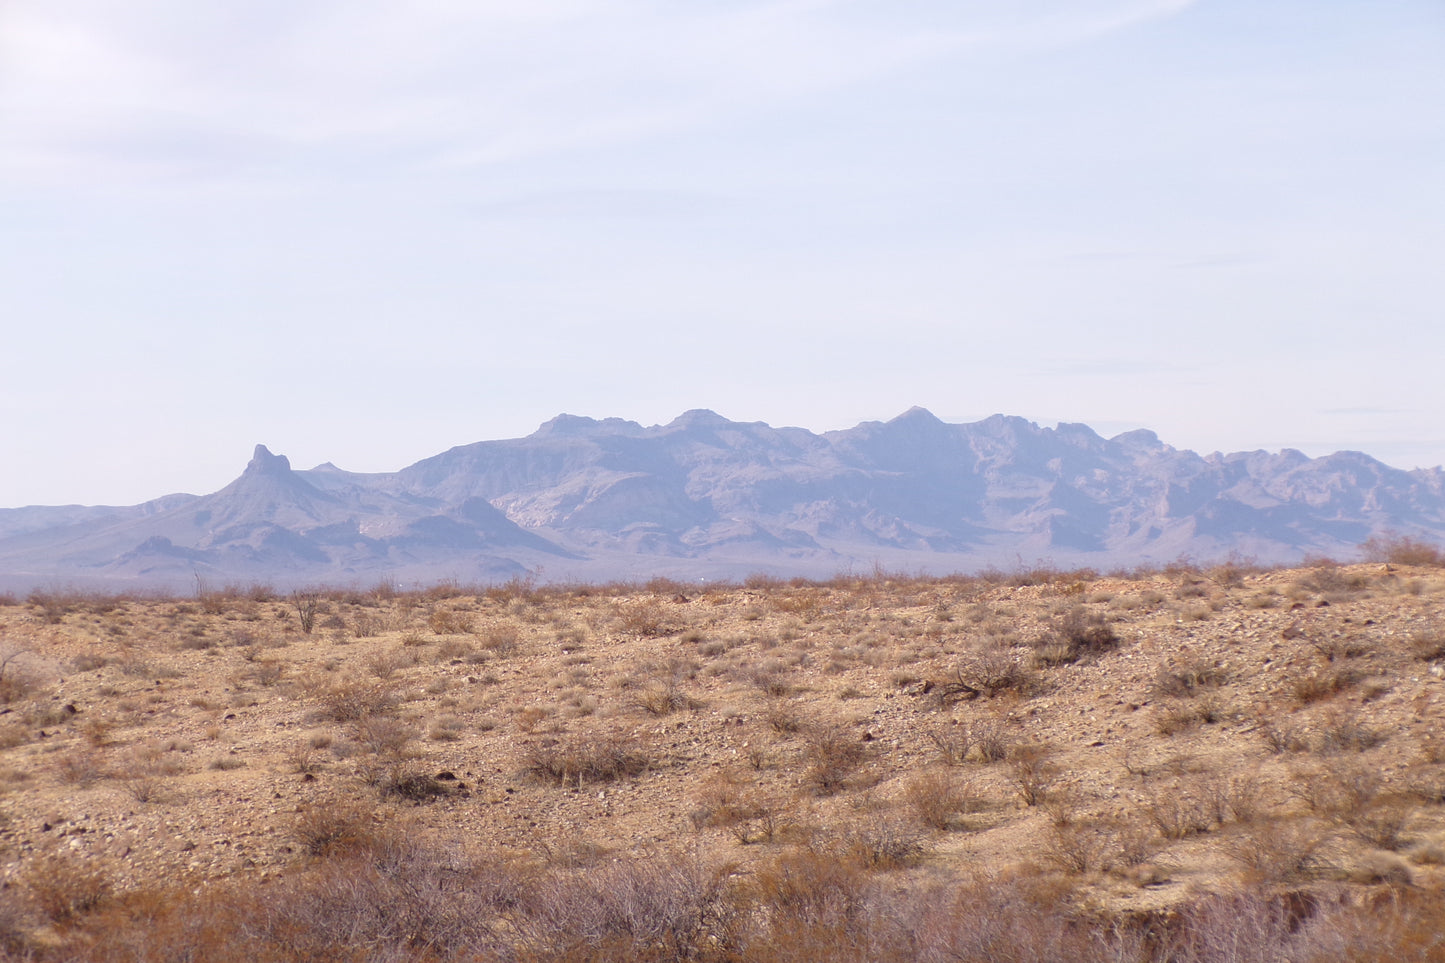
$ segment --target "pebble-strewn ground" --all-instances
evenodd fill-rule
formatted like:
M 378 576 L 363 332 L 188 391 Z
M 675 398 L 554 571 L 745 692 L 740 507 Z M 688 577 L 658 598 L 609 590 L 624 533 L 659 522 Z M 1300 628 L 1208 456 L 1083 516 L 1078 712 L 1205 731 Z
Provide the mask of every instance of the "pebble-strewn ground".
M 532 590 L 325 593 L 313 599 L 243 589 L 182 599 L 107 598 L 50 593 L 0 604 L 0 873 L 17 892 L 57 858 L 104 869 L 115 888 L 284 876 L 316 852 L 315 822 L 338 811 L 511 858 L 584 866 L 645 851 L 703 852 L 746 866 L 788 847 L 854 847 L 902 882 L 979 868 L 1021 867 L 1064 880 L 1074 901 L 1118 912 L 1158 908 L 1235 884 L 1440 887 L 1445 869 L 1445 573 L 1433 568 L 1327 565 L 1301 570 L 1188 569 L 1128 578 L 1072 573 L 990 580 L 866 579 L 825 584 Z

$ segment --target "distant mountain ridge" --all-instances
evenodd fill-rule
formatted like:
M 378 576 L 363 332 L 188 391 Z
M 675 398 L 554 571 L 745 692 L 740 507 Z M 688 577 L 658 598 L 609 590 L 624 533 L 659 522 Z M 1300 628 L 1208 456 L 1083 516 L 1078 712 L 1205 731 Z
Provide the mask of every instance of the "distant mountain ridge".
M 1312 459 L 1295 450 L 1207 455 L 1172 448 L 1144 429 L 1105 439 L 1081 423 L 1045 428 L 1021 418 L 998 415 L 969 424 L 948 424 L 918 407 L 893 419 L 825 433 L 734 422 L 708 410 L 690 410 L 664 426 L 560 414 L 527 437 L 463 445 L 390 473 L 352 473 L 328 463 L 302 472 L 260 444 L 238 479 L 209 496 L 171 495 L 131 507 L 33 507 L 0 511 L 0 585 L 123 583 L 175 587 L 196 582 L 264 581 L 279 585 L 364 582 L 496 581 L 527 574 L 545 579 L 727 578 L 758 571 L 819 576 L 873 568 L 942 572 L 1038 563 L 1108 567 L 1239 554 L 1265 561 L 1294 561 L 1308 554 L 1348 556 L 1363 540 L 1387 530 L 1445 540 L 1445 473 L 1440 469 L 1401 471 L 1355 451 Z

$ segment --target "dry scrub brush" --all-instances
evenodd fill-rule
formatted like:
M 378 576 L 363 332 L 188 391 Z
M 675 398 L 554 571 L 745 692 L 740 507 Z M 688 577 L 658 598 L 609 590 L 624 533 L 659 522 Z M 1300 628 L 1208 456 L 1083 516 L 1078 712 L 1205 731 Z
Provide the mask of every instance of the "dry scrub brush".
M 958 817 L 982 809 L 984 802 L 983 797 L 975 791 L 959 776 L 951 771 L 934 769 L 922 772 L 910 779 L 904 788 L 903 801 L 909 811 L 918 822 L 927 827 L 942 831 L 956 828 Z
M 587 783 L 607 782 L 640 775 L 650 768 L 652 760 L 645 748 L 633 739 L 614 732 L 586 732 L 539 738 L 522 745 L 521 754 L 524 770 L 545 781 L 559 785 L 583 785 Z
M 848 727 L 838 723 L 820 722 L 805 727 L 802 731 L 804 741 L 805 779 L 819 794 L 826 795 L 835 793 L 845 788 L 868 758 L 867 745 Z
M 1082 606 L 1076 606 L 1053 624 L 1051 628 L 1034 642 L 1036 659 L 1043 665 L 1068 664 L 1103 654 L 1116 648 L 1121 642 L 1110 620 L 1103 613 L 1092 612 Z

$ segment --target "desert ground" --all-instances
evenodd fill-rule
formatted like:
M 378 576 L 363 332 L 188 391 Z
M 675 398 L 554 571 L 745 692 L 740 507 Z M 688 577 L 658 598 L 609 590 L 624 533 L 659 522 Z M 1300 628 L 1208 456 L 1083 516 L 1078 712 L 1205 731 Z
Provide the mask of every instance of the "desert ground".
M 816 582 L 755 578 L 738 585 L 453 586 L 408 593 L 389 585 L 280 594 L 261 586 L 204 586 L 185 599 L 47 591 L 0 601 L 0 940 L 9 958 L 47 960 L 1078 960 L 1151 961 L 1445 959 L 1445 567 L 1398 560 L 1282 569 L 1184 564 L 1123 574 L 1042 570 L 940 579 L 878 574 Z

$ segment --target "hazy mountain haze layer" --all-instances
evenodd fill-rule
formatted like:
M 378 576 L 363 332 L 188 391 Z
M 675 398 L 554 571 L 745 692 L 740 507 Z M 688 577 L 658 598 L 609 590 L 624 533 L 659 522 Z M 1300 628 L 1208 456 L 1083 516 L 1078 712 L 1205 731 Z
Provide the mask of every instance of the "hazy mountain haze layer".
M 1440 469 L 1401 471 L 1355 451 L 1311 459 L 1294 450 L 1203 455 L 1171 447 L 1145 429 L 1104 438 L 1085 425 L 1062 423 L 1052 429 L 1002 414 L 969 424 L 949 424 L 916 407 L 890 420 L 827 433 L 733 421 L 707 410 L 688 411 L 664 426 L 560 414 L 527 437 L 462 445 L 391 473 L 353 473 L 328 464 L 301 471 L 260 444 L 237 480 L 208 496 L 170 495 L 129 507 L 34 507 L 0 510 L 0 580 L 10 589 L 61 583 L 175 587 L 253 581 L 284 585 L 438 581 L 489 582 L 524 576 L 547 580 L 735 578 L 754 572 L 818 577 L 865 569 L 945 572 L 1039 564 L 1113 567 L 1240 555 L 1263 561 L 1294 561 L 1313 553 L 1348 558 L 1370 536 L 1389 530 L 1430 539 L 1445 538 L 1445 477 Z

